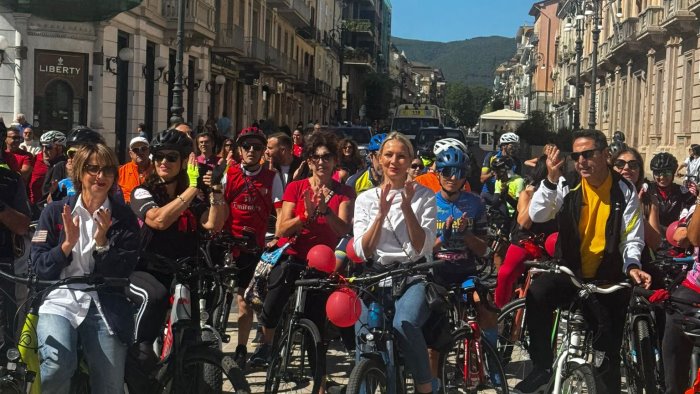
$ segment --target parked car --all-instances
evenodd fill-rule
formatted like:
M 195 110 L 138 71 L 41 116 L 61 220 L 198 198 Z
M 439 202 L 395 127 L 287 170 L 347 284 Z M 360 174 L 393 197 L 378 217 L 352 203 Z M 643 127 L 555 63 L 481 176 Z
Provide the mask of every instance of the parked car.
M 432 151 L 434 143 L 438 140 L 448 138 L 454 138 L 462 142 L 467 146 L 467 141 L 462 130 L 454 128 L 436 127 L 429 127 L 425 128 L 421 128 L 413 141 L 414 147 L 417 151 Z
M 333 127 L 328 129 L 328 131 L 335 134 L 340 138 L 349 138 L 356 142 L 358 146 L 359 152 L 363 157 L 367 155 L 368 151 L 367 147 L 371 138 L 374 135 L 370 127 L 356 126 L 348 126 L 346 127 Z

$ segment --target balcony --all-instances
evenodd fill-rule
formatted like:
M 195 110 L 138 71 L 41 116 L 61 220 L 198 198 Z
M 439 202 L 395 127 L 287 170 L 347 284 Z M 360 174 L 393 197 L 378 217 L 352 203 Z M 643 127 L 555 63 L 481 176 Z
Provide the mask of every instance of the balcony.
M 302 28 L 310 25 L 311 17 L 311 8 L 306 4 L 306 0 L 268 0 L 268 6 L 276 8 L 279 13 L 293 26 L 296 28 Z
M 616 32 L 612 35 L 608 41 L 610 48 L 610 57 L 612 57 L 619 61 L 623 61 L 636 51 L 642 49 L 641 44 L 636 40 L 638 30 L 637 25 L 639 19 L 630 17 L 624 20 L 620 25 Z
M 665 30 L 662 26 L 662 23 L 664 19 L 664 6 L 648 6 L 639 16 L 639 22 L 638 27 L 639 31 L 637 36 L 638 40 L 645 42 L 645 43 L 653 45 L 663 43 Z
M 697 19 L 694 13 L 689 10 L 689 0 L 664 0 L 664 9 L 665 19 L 662 23 L 662 26 L 670 32 L 678 34 L 690 33 L 694 31 L 695 23 Z
M 374 37 L 374 25 L 371 20 L 367 19 L 348 19 L 343 21 L 343 26 L 347 32 L 361 34 L 365 34 Z
M 361 66 L 369 68 L 373 70 L 375 69 L 375 64 L 370 53 L 362 50 L 344 50 L 344 64 L 347 65 Z
M 282 66 L 280 57 L 278 49 L 267 45 L 266 48 L 265 67 L 273 73 L 281 75 L 284 73 Z
M 214 41 L 216 37 L 215 24 L 215 13 L 214 0 L 185 0 L 185 30 L 187 38 L 191 40 L 190 45 L 203 45 L 210 41 Z M 178 10 L 178 0 L 162 0 L 162 12 L 163 16 L 167 21 L 167 34 L 175 38 L 177 30 Z
M 688 6 L 688 10 L 697 14 L 700 13 L 700 0 L 689 0 Z
M 215 41 L 215 45 L 212 51 L 216 53 L 241 55 L 245 55 L 246 51 L 245 40 L 243 29 L 239 26 L 234 24 L 231 25 L 221 24 Z
M 302 38 L 313 43 L 315 42 L 320 43 L 322 40 L 321 35 L 321 31 L 316 28 L 311 26 L 307 26 L 302 28 L 296 29 L 296 33 Z
M 241 63 L 264 65 L 266 62 L 266 49 L 267 45 L 264 41 L 257 37 L 245 37 L 245 55 L 240 58 Z

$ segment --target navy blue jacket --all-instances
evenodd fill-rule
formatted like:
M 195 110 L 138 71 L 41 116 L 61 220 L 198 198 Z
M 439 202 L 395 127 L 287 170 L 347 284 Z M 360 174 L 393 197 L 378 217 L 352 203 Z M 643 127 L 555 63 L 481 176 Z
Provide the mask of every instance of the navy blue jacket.
M 128 278 L 134 269 L 137 261 L 139 238 L 139 229 L 137 218 L 129 208 L 111 198 L 112 224 L 107 234 L 109 250 L 103 253 L 94 253 L 94 273 L 106 277 L 119 277 Z M 33 239 L 31 250 L 31 261 L 38 278 L 44 280 L 59 280 L 62 270 L 72 263 L 72 254 L 66 258 L 61 248 L 65 235 L 61 215 L 64 205 L 68 204 L 72 212 L 78 200 L 79 194 L 49 204 L 42 212 L 36 233 L 46 230 L 46 239 L 43 243 L 41 237 Z M 133 309 L 124 294 L 124 289 L 104 287 L 97 290 L 105 318 L 109 325 L 124 343 L 131 343 L 134 324 Z

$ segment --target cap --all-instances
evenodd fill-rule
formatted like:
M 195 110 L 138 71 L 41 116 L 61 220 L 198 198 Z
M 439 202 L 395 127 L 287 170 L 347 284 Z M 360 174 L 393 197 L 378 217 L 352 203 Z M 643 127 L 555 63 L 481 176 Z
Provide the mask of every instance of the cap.
M 133 138 L 132 138 L 129 145 L 130 148 L 134 146 L 137 143 L 143 143 L 147 145 L 148 147 L 149 143 L 147 139 L 143 137 L 138 136 Z

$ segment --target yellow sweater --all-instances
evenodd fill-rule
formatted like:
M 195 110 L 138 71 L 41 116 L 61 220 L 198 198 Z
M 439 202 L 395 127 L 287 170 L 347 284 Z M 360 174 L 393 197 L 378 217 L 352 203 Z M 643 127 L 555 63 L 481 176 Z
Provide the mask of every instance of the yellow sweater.
M 581 237 L 581 267 L 583 277 L 587 279 L 595 277 L 602 258 L 605 247 L 606 239 L 605 233 L 607 221 L 609 217 L 611 204 L 610 199 L 612 180 L 610 173 L 606 179 L 600 187 L 596 188 L 590 185 L 584 178 L 581 182 L 582 192 L 582 203 L 579 227 L 579 233 Z

